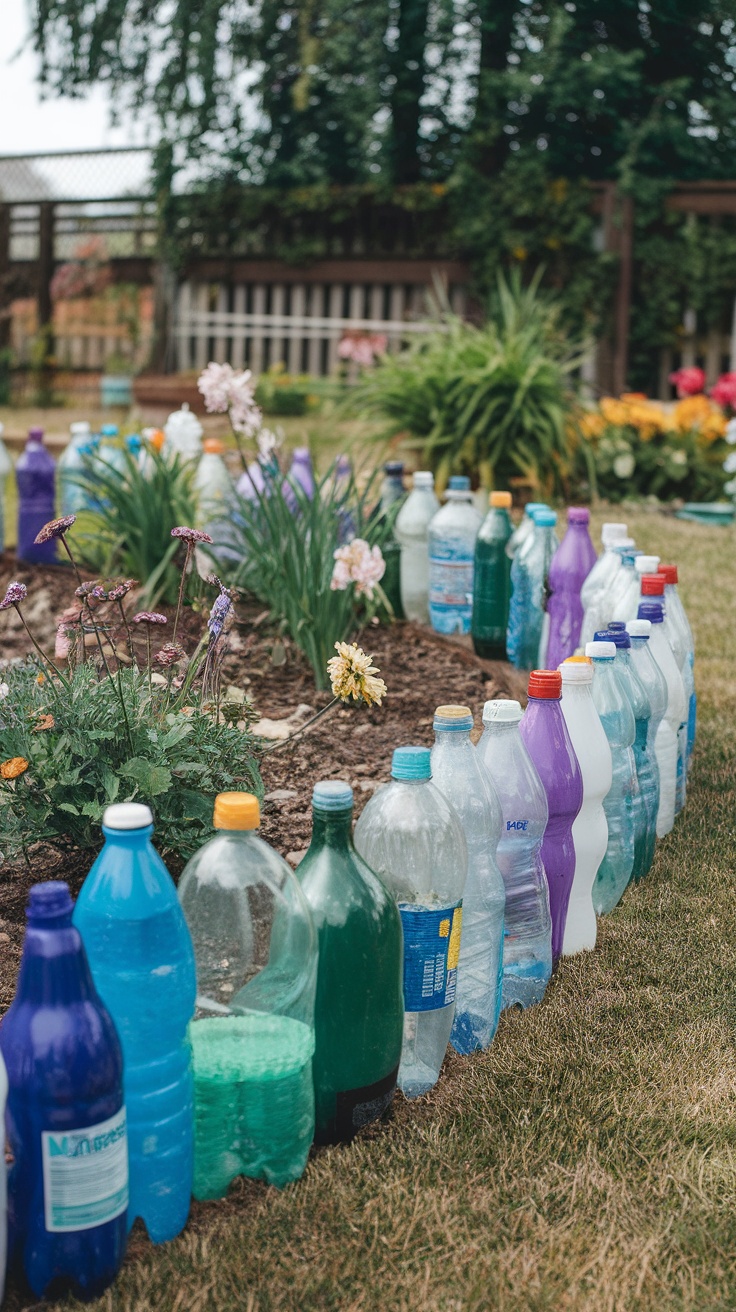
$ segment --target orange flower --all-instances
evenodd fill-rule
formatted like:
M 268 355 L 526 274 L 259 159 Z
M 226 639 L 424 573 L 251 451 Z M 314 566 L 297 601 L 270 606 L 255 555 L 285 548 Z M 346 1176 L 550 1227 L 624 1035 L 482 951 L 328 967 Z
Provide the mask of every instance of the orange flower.
M 594 439 L 600 436 L 606 425 L 606 421 L 602 415 L 594 411 L 585 412 L 580 418 L 579 423 L 580 432 L 585 437 L 589 439 Z
M 25 759 L 21 757 L 14 757 L 5 761 L 0 764 L 0 775 L 3 779 L 10 780 L 14 780 L 24 773 L 29 768 L 29 762 Z
M 616 426 L 626 426 L 629 422 L 629 408 L 625 402 L 619 399 L 611 397 L 603 397 L 600 402 L 600 411 L 607 423 Z
M 41 731 L 51 729 L 55 727 L 55 721 L 52 714 L 43 714 L 39 713 L 38 721 L 34 727 L 34 731 Z
M 680 431 L 686 431 L 698 426 L 709 417 L 715 408 L 703 393 L 685 397 L 675 405 L 673 413 L 676 428 Z
M 42 684 L 46 681 L 46 677 L 42 672 L 38 674 L 36 681 L 39 686 L 44 685 Z

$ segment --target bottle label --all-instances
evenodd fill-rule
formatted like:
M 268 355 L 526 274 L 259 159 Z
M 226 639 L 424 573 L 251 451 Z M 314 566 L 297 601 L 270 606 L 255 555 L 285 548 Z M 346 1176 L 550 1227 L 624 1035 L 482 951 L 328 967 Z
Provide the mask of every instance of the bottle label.
M 42 1153 L 45 1225 L 47 1232 L 67 1232 L 91 1229 L 111 1221 L 126 1211 L 128 1204 L 128 1158 L 126 1112 L 124 1108 L 104 1122 L 78 1130 L 42 1131 Z
M 398 1065 L 386 1076 L 370 1085 L 348 1091 L 340 1092 L 336 1095 L 336 1132 L 340 1139 L 348 1139 L 355 1135 L 360 1129 L 378 1119 L 383 1115 L 393 1100 L 399 1068 Z
M 406 1012 L 419 1012 L 435 1010 L 449 1005 L 455 1001 L 462 921 L 462 899 L 456 903 L 440 908 L 426 908 L 410 903 L 399 903 L 404 939 L 404 1006 Z
M 440 606 L 465 607 L 472 604 L 473 581 L 474 565 L 473 560 L 441 560 L 434 557 L 430 561 L 430 577 L 429 600 L 432 605 Z

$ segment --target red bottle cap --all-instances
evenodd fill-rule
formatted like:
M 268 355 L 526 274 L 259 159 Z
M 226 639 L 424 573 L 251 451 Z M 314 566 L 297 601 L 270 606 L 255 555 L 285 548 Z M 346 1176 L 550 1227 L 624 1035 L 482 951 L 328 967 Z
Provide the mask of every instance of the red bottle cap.
M 660 564 L 658 567 L 658 573 L 664 577 L 666 584 L 678 584 L 678 569 L 676 565 L 670 564 Z
M 664 596 L 665 578 L 659 573 L 655 575 L 643 575 L 641 578 L 641 596 Z
M 559 670 L 537 670 L 530 673 L 528 688 L 528 696 L 540 699 L 560 699 L 562 691 L 562 677 Z

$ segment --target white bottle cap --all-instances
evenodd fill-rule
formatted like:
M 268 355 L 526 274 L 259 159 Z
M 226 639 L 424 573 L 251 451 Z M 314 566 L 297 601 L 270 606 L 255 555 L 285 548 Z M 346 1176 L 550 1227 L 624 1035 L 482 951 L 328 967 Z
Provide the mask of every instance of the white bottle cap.
M 70 436 L 86 436 L 91 434 L 91 424 L 87 421 L 75 421 L 70 424 Z
M 617 649 L 615 643 L 606 641 L 591 641 L 586 644 L 585 655 L 592 659 L 615 659 Z
M 601 541 L 605 547 L 616 544 L 620 544 L 628 535 L 628 529 L 627 524 L 619 522 L 607 522 L 603 524 L 601 532 Z
M 646 574 L 656 574 L 660 561 L 660 557 L 655 555 L 640 555 L 635 560 L 635 571 L 641 575 Z
M 627 632 L 632 636 L 641 637 L 649 637 L 651 633 L 651 621 L 644 619 L 635 619 L 627 622 L 626 627 Z
M 561 675 L 563 684 L 588 684 L 592 682 L 594 673 L 592 663 L 586 660 L 575 660 L 571 661 L 565 661 L 557 667 Z
M 518 722 L 522 716 L 522 710 L 520 704 L 517 700 L 506 699 L 486 700 L 483 710 L 482 719 L 484 724 L 501 722 L 512 723 Z
M 132 802 L 111 805 L 105 809 L 102 820 L 103 826 L 115 830 L 136 830 L 150 826 L 153 822 L 152 812 L 146 804 Z
M 414 488 L 434 488 L 434 474 L 430 471 L 416 471 L 413 476 L 413 484 Z

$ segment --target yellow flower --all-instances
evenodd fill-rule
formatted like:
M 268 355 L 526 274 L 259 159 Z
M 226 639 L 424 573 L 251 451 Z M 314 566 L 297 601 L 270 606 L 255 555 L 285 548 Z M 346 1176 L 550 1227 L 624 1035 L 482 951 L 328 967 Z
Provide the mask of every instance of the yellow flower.
M 372 665 L 372 658 L 355 644 L 339 643 L 334 644 L 338 655 L 330 659 L 327 664 L 333 695 L 345 703 L 351 696 L 356 701 L 363 701 L 368 705 L 380 705 L 383 697 L 387 690 L 383 680 L 375 677 L 380 671 Z
M 43 673 L 39 673 L 36 679 L 37 684 L 40 686 L 46 681 L 46 677 Z
M 523 246 L 518 246 L 513 248 L 511 253 L 514 259 L 521 262 L 525 261 L 527 259 L 528 253 L 527 249 Z
M 594 411 L 590 411 L 582 414 L 579 421 L 579 428 L 582 435 L 590 440 L 599 437 L 602 433 L 606 425 L 606 421 L 600 413 Z
M 612 397 L 603 397 L 600 402 L 599 408 L 601 413 L 608 424 L 615 426 L 625 426 L 630 422 L 629 417 L 629 408 L 625 401 Z
M 29 762 L 25 759 L 21 757 L 14 757 L 5 761 L 0 764 L 0 775 L 3 779 L 10 780 L 14 780 L 24 773 L 29 768 Z
M 674 427 L 680 431 L 686 431 L 699 426 L 703 421 L 708 419 L 715 408 L 704 394 L 699 394 L 686 397 L 676 403 L 673 411 Z

